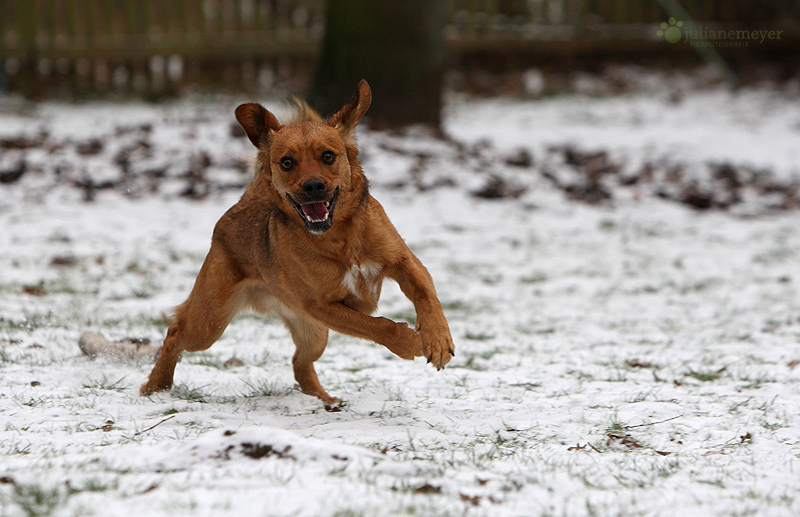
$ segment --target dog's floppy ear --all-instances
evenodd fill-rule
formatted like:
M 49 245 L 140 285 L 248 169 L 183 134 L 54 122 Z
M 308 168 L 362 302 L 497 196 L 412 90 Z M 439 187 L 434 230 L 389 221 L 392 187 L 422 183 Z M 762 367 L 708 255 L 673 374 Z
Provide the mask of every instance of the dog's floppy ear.
M 236 119 L 245 131 L 250 140 L 256 148 L 260 148 L 261 144 L 265 142 L 269 132 L 275 132 L 279 130 L 283 127 L 274 115 L 259 104 L 255 103 L 248 103 L 240 105 L 236 108 L 235 113 Z
M 327 122 L 332 127 L 348 132 L 352 132 L 363 117 L 367 111 L 371 103 L 372 97 L 371 90 L 366 80 L 362 79 L 359 83 L 355 94 L 350 103 L 346 105 L 338 112 L 330 117 Z

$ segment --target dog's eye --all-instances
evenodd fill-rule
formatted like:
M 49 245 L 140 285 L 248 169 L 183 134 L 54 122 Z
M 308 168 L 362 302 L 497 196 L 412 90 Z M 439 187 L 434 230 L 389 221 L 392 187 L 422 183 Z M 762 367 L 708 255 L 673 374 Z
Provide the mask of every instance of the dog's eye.
M 336 159 L 336 155 L 334 152 L 330 151 L 325 151 L 322 155 L 322 160 L 324 163 L 329 165 L 334 163 L 335 159 Z
M 289 157 L 285 157 L 280 160 L 279 164 L 282 170 L 287 171 L 291 170 L 294 167 L 295 163 L 293 159 Z

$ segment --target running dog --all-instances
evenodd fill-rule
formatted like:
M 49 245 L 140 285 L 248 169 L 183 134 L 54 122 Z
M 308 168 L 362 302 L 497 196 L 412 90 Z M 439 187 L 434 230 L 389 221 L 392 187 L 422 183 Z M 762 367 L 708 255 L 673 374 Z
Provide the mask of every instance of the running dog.
M 371 196 L 360 164 L 354 131 L 371 104 L 371 89 L 362 79 L 351 102 L 325 121 L 307 105 L 302 104 L 295 119 L 283 126 L 273 114 L 257 103 L 242 104 L 234 111 L 237 119 L 258 151 L 256 173 L 239 202 L 227 211 L 215 226 L 210 249 L 188 299 L 176 309 L 158 358 L 140 393 L 146 396 L 172 387 L 175 366 L 182 352 L 206 350 L 218 339 L 236 314 L 244 309 L 277 314 L 289 330 L 297 350 L 292 358 L 295 379 L 304 393 L 318 397 L 329 410 L 341 402 L 322 388 L 313 365 L 326 348 L 329 329 L 378 343 L 405 360 L 422 355 L 440 371 L 455 354 L 453 340 L 430 274 L 397 233 L 378 201 Z M 388 277 L 398 283 L 403 293 L 412 301 L 417 315 L 415 328 L 383 317 L 371 316 L 377 306 L 383 280 Z

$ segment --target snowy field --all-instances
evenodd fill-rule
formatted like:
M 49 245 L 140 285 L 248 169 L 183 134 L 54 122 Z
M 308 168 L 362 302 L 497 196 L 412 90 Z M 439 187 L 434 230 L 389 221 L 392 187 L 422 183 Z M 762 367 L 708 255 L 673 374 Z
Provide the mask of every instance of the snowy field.
M 432 273 L 456 342 L 457 357 L 440 373 L 420 360 L 405 362 L 374 344 L 334 333 L 317 367 L 324 388 L 347 403 L 341 412 L 326 412 L 319 401 L 300 393 L 291 375 L 291 338 L 277 319 L 240 315 L 216 345 L 179 362 L 173 391 L 146 398 L 137 394 L 152 365 L 87 358 L 77 347 L 79 333 L 90 329 L 111 338 L 163 339 L 166 314 L 187 296 L 209 244 L 214 222 L 236 201 L 251 173 L 243 163 L 253 155 L 249 142 L 232 130 L 233 109 L 242 99 L 195 99 L 162 106 L 133 104 L 33 105 L 0 100 L 0 209 L 0 515 L 7 516 L 347 516 L 800 515 L 800 215 L 794 208 L 800 171 L 800 98 L 768 86 L 734 93 L 712 90 L 599 98 L 572 96 L 535 100 L 449 98 L 446 115 L 447 141 L 416 131 L 400 134 L 360 131 L 363 163 L 377 196 L 399 230 Z M 413 306 L 387 281 L 379 313 L 413 323 Z

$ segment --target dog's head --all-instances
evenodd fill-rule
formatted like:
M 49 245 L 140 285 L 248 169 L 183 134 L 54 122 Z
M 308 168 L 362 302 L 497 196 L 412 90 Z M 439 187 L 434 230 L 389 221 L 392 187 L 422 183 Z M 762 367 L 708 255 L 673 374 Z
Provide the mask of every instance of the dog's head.
M 351 102 L 324 122 L 310 109 L 301 108 L 300 120 L 286 125 L 280 124 L 275 116 L 259 104 L 252 103 L 240 105 L 235 111 L 236 117 L 252 143 L 258 148 L 261 171 L 268 179 L 267 188 L 272 188 L 277 195 L 276 204 L 286 213 L 304 223 L 306 229 L 313 234 L 322 234 L 331 228 L 337 209 L 341 217 L 349 215 L 363 200 L 366 189 L 366 181 L 358 163 L 354 134 L 355 128 L 371 104 L 371 91 L 366 81 L 362 80 Z

